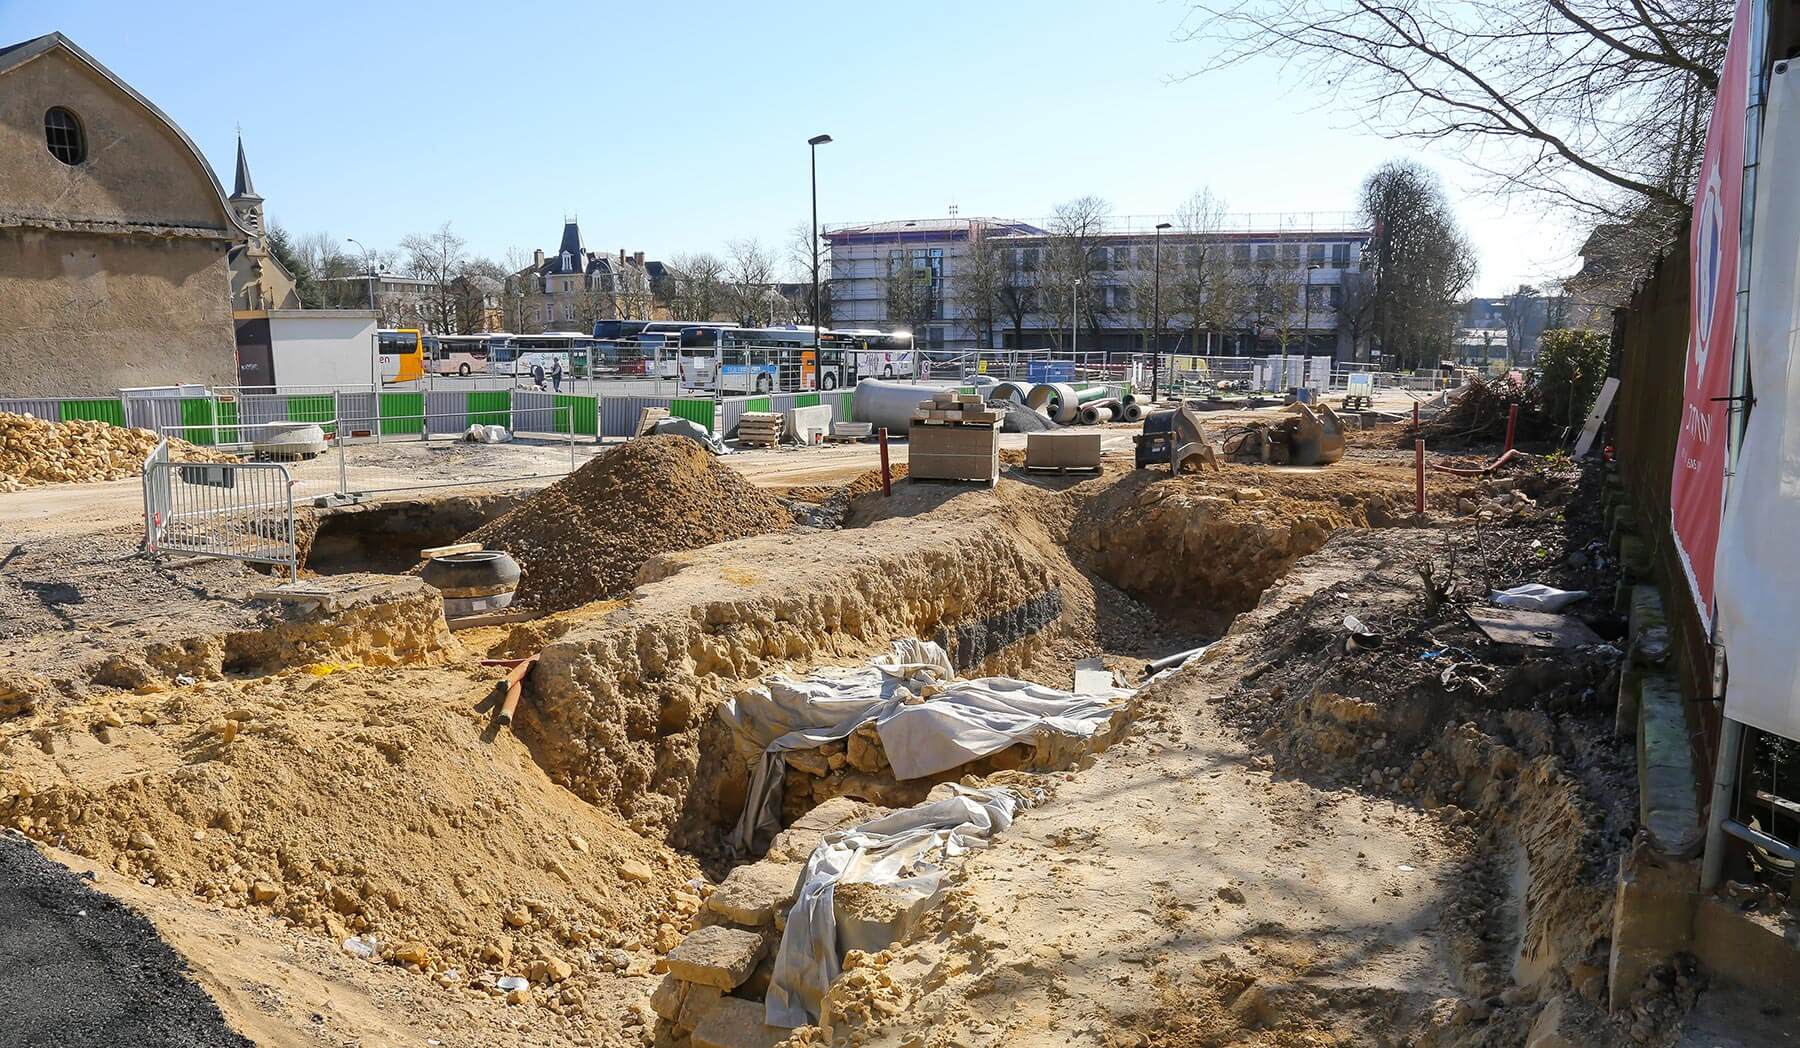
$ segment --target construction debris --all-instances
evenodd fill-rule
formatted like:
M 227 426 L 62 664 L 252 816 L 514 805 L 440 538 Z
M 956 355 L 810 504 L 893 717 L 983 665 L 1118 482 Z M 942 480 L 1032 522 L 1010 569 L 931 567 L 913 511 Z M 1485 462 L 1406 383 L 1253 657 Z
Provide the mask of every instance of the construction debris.
M 146 458 L 162 438 L 148 429 L 128 429 L 98 421 L 78 420 L 51 422 L 27 414 L 0 413 L 0 492 L 53 483 L 79 483 L 117 480 L 140 475 Z M 170 456 L 177 460 L 218 463 L 239 461 L 236 457 L 170 437 Z

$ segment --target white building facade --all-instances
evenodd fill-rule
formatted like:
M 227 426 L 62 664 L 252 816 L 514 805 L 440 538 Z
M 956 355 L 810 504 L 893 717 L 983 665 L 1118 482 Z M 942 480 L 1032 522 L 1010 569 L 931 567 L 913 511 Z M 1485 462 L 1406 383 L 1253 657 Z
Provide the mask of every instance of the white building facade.
M 1347 223 L 1277 222 L 1267 227 L 1184 232 L 1171 228 L 1157 235 L 1154 219 L 1072 240 L 1028 223 L 994 218 L 949 218 L 894 221 L 830 227 L 827 231 L 832 326 L 912 329 L 922 349 L 1009 348 L 1128 352 L 1149 350 L 1159 327 L 1164 352 L 1245 355 L 1281 352 L 1356 360 L 1361 346 L 1353 312 L 1361 294 L 1361 256 L 1370 234 Z M 999 279 L 1001 306 L 973 307 L 970 285 L 993 287 Z

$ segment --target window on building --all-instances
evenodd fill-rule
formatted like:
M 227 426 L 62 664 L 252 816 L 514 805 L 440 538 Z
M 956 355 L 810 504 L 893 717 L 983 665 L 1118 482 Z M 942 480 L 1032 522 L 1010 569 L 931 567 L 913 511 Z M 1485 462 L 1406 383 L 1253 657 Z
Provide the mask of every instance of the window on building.
M 1331 308 L 1329 296 L 1330 291 L 1334 290 L 1336 286 L 1320 285 L 1315 284 L 1306 289 L 1308 308 L 1314 311 L 1323 311 Z
M 1341 285 L 1334 284 L 1326 286 L 1327 298 L 1327 308 L 1334 310 L 1342 309 L 1343 302 L 1343 289 Z
M 1307 249 L 1307 261 L 1309 265 L 1324 265 L 1326 261 L 1326 244 L 1308 244 Z
M 80 121 L 72 111 L 59 106 L 48 109 L 44 117 L 45 138 L 48 150 L 61 163 L 72 166 L 82 163 L 86 156 L 85 134 Z
M 575 312 L 573 304 L 565 304 L 563 308 L 563 316 L 565 321 L 572 321 L 575 317 Z
M 1039 263 L 1039 248 L 1023 248 L 1021 252 L 1021 267 L 1028 272 L 1037 270 Z
M 1274 260 L 1276 256 L 1276 244 L 1261 244 L 1255 245 L 1255 257 L 1257 262 L 1269 262 Z
M 1131 288 L 1126 286 L 1116 286 L 1111 289 L 1112 307 L 1120 311 L 1129 311 L 1132 307 L 1132 301 Z
M 1233 244 L 1232 251 L 1232 260 L 1236 263 L 1241 265 L 1250 263 L 1252 256 L 1252 246 L 1245 243 Z
M 1280 257 L 1283 262 L 1297 266 L 1300 262 L 1301 254 L 1301 245 L 1294 243 L 1285 243 L 1280 246 Z
M 560 262 L 559 269 L 564 272 L 571 270 L 571 254 L 567 252 L 560 253 Z
M 1196 269 L 1201 263 L 1201 248 L 1197 245 L 1187 245 L 1182 248 L 1182 259 L 1185 266 Z
M 928 346 L 932 349 L 943 349 L 945 345 L 945 329 L 940 326 L 932 326 L 927 328 Z
M 1350 245 L 1346 243 L 1331 244 L 1331 263 L 1334 268 L 1344 269 L 1348 267 L 1350 259 Z
M 1115 247 L 1112 252 L 1112 269 L 1117 270 L 1124 270 L 1129 268 L 1131 263 L 1131 247 Z
M 1108 264 L 1107 249 L 1099 247 L 1089 248 L 1087 255 L 1087 261 L 1090 269 L 1106 269 Z
M 1156 249 L 1154 245 L 1137 247 L 1137 264 L 1140 269 L 1153 269 L 1155 265 Z
M 565 292 L 569 292 L 573 290 L 574 280 L 565 279 L 562 283 L 562 290 Z

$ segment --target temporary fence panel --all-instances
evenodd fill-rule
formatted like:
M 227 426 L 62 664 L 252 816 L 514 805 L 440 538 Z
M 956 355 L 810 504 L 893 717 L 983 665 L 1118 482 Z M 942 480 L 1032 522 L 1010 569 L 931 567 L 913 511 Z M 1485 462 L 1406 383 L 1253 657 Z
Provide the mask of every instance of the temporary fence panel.
M 160 432 L 167 427 L 188 424 L 183 412 L 184 398 L 148 397 L 127 397 L 122 400 L 122 413 L 126 425 L 135 428 L 142 428 Z
M 119 426 L 124 426 L 123 404 L 118 398 L 66 399 L 59 402 L 59 417 L 61 421 L 77 420 L 99 421 Z
M 512 408 L 512 390 L 502 390 L 467 391 L 465 408 L 469 425 L 507 425 L 507 417 Z
M 60 399 L 52 398 L 9 398 L 0 400 L 0 412 L 29 415 L 47 421 L 58 421 L 62 419 Z
M 642 411 L 647 408 L 660 408 L 671 411 L 675 398 L 664 396 L 649 396 L 626 395 L 601 397 L 599 408 L 599 435 L 603 438 L 627 438 L 635 436 L 637 423 Z
M 427 425 L 427 436 L 446 436 L 464 433 L 472 423 L 468 405 L 473 394 L 462 391 L 432 389 L 425 392 L 423 402 Z M 481 424 L 505 424 L 503 417 L 501 422 Z
M 426 436 L 426 419 L 424 394 L 416 392 L 390 393 L 385 392 L 378 395 L 381 435 L 412 436 Z
M 573 394 L 555 394 L 555 404 L 559 411 L 556 419 L 567 427 L 566 432 L 576 436 L 598 437 L 598 398 L 594 396 Z
M 146 550 L 153 554 L 180 553 L 284 566 L 290 578 L 297 577 L 297 551 L 292 480 L 284 464 L 268 462 L 211 463 L 171 460 L 165 441 L 144 465 Z
M 671 398 L 668 407 L 672 416 L 685 418 L 713 432 L 715 418 L 715 405 L 713 400 L 696 398 Z

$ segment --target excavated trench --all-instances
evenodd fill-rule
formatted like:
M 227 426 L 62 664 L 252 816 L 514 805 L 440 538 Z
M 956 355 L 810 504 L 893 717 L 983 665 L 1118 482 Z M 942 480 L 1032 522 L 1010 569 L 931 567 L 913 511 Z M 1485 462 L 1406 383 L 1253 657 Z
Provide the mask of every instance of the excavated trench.
M 908 484 L 891 499 L 864 495 L 851 501 L 843 529 L 782 532 L 652 557 L 627 600 L 519 625 L 494 648 L 539 656 L 513 729 L 528 749 L 528 766 L 507 775 L 542 775 L 639 837 L 639 845 L 594 850 L 601 866 L 640 851 L 648 890 L 668 911 L 646 917 L 645 899 L 564 900 L 556 939 L 668 950 L 693 912 L 679 883 L 700 867 L 717 876 L 737 861 L 723 841 L 744 806 L 750 763 L 717 714 L 721 703 L 768 674 L 863 663 L 901 636 L 938 640 L 964 675 L 1009 675 L 1067 689 L 1075 661 L 1094 656 L 1133 676 L 1144 661 L 1213 637 L 1339 528 L 1400 524 L 1408 508 L 1394 491 L 1293 493 L 1241 469 L 1201 488 L 1141 470 L 1082 482 L 1006 483 L 992 491 Z M 333 661 L 406 667 L 466 654 L 442 627 L 441 610 L 408 591 L 401 613 L 318 608 L 289 628 L 210 647 L 186 660 L 153 662 L 149 678 L 125 671 L 98 682 L 128 688 L 186 673 L 208 678 Z M 410 570 L 420 548 L 449 543 L 518 504 L 519 495 L 418 500 L 319 513 L 305 527 L 305 568 L 314 575 Z M 536 918 L 489 942 L 473 929 L 540 907 L 523 892 L 482 892 L 460 881 L 429 888 L 457 893 L 466 912 L 453 937 L 427 948 L 470 969 L 504 967 L 508 941 L 525 939 Z M 900 783 L 879 767 L 829 761 L 792 779 L 782 818 L 789 823 L 834 797 L 897 806 L 916 802 L 937 781 Z M 293 913 L 334 933 L 403 920 L 365 883 L 363 901 L 338 899 L 341 883 L 371 877 L 333 867 Z M 1072 755 L 1020 751 L 942 776 L 1066 766 Z M 445 734 L 434 743 L 373 740 L 397 772 L 410 760 L 448 760 Z M 546 867 L 556 874 L 538 895 L 578 885 L 590 852 L 585 844 Z M 1534 884 L 1513 865 L 1516 925 L 1531 922 Z M 1514 935 L 1521 971 L 1538 964 L 1551 934 Z M 1444 713 L 1428 704 L 1383 714 L 1425 727 Z M 50 829 L 41 800 L 23 807 L 26 831 Z M 120 842 L 115 853 L 122 868 L 141 869 L 152 860 Z M 346 735 L 358 739 L 390 721 L 372 712 Z M 243 894 L 227 879 L 204 881 L 208 894 Z M 593 813 L 558 815 L 574 827 Z M 506 818 L 505 804 L 496 797 L 490 815 Z M 293 819 L 318 818 L 302 804 Z

